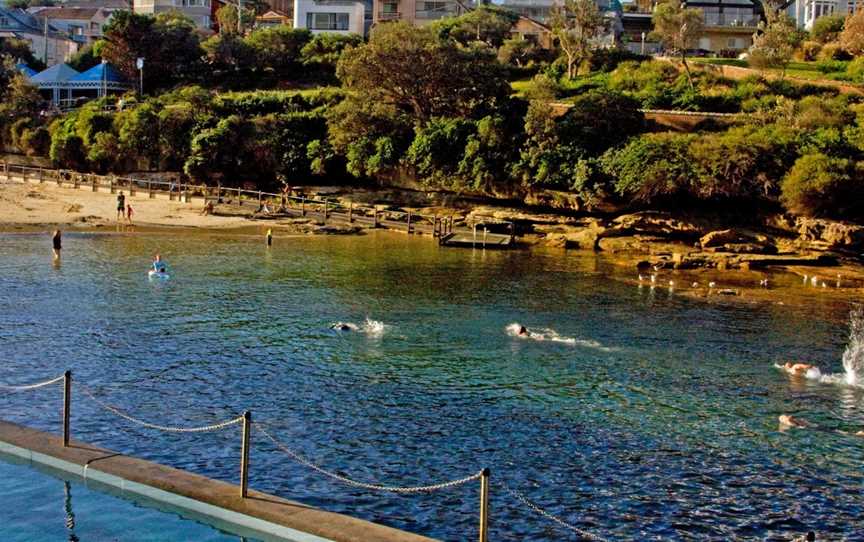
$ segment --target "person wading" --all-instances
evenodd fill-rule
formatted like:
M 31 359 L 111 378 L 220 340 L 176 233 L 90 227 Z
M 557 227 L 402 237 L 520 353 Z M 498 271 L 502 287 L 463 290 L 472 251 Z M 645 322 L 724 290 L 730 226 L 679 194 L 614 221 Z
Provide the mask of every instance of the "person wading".
M 53 254 L 55 260 L 59 260 L 62 247 L 61 231 L 59 229 L 55 229 L 53 233 L 52 241 L 53 245 Z

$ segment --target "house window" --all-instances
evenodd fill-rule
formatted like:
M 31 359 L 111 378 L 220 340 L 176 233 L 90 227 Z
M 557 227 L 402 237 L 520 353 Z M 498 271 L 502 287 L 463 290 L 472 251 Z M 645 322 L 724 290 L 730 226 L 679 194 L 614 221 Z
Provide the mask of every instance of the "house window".
M 382 6 L 382 12 L 386 14 L 398 13 L 398 2 L 385 2 Z
M 201 20 L 201 24 L 202 28 L 210 28 L 211 26 L 211 21 L 209 16 L 202 16 Z
M 338 31 L 347 31 L 349 28 L 349 14 L 345 13 L 307 13 L 307 27 L 311 30 Z
M 3 16 L 1 17 L 0 18 L 0 26 L 4 27 L 8 27 L 10 23 L 8 17 Z

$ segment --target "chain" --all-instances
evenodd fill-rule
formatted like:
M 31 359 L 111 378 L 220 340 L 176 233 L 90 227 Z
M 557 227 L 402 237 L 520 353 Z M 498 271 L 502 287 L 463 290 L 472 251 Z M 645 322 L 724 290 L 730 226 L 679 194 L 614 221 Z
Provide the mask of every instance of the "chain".
M 483 472 L 481 471 L 467 477 L 427 486 L 401 487 L 384 486 L 356 481 L 332 472 L 328 471 L 312 462 L 288 447 L 276 439 L 262 427 L 256 423 L 259 431 L 273 443 L 276 447 L 299 463 L 312 469 L 321 474 L 351 486 L 361 488 L 372 490 L 404 494 L 408 494 L 429 492 L 459 486 L 480 478 Z
M 199 427 L 187 428 L 157 425 L 133 417 L 112 406 L 97 399 L 87 387 L 80 385 L 78 387 L 93 401 L 102 408 L 126 420 L 140 425 L 149 428 L 167 432 L 182 433 L 193 433 L 217 431 L 232 425 L 242 422 L 244 418 L 242 416 L 229 420 L 215 424 Z
M 50 385 L 63 380 L 65 375 L 60 376 L 50 380 L 34 384 L 17 386 L 5 385 L 0 384 L 0 389 L 10 391 L 19 391 L 30 390 L 39 388 Z
M 584 539 L 601 542 L 608 542 L 603 538 L 598 536 L 577 527 L 569 523 L 550 513 L 527 499 L 524 494 L 511 488 L 505 482 L 499 482 L 506 492 L 525 505 L 533 511 L 567 529 L 577 534 Z

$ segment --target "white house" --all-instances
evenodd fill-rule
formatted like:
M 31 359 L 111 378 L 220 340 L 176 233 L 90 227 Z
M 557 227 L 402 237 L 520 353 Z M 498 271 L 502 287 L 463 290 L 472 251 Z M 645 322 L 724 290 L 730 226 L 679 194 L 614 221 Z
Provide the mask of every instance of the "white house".
M 864 7 L 864 0 L 796 0 L 789 9 L 789 13 L 794 17 L 799 27 L 809 30 L 811 29 L 815 20 L 823 16 L 836 14 L 844 17 L 853 13 L 861 7 Z
M 78 50 L 78 43 L 49 23 L 46 28 L 45 21 L 36 18 L 31 14 L 19 9 L 0 8 L 0 38 L 16 38 L 27 42 L 35 57 L 44 61 L 49 66 L 69 60 Z
M 298 29 L 303 28 L 307 29 L 314 33 L 364 34 L 365 5 L 362 1 L 342 0 L 294 0 L 294 13 L 293 26 Z

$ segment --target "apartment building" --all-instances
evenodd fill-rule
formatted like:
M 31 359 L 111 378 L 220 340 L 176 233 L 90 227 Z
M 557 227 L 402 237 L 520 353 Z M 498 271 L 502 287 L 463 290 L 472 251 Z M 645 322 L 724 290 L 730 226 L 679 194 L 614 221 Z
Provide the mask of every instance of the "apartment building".
M 686 3 L 687 7 L 700 9 L 704 15 L 704 31 L 699 40 L 697 48 L 704 51 L 709 51 L 716 54 L 732 54 L 747 50 L 753 43 L 753 37 L 760 19 L 758 6 L 749 0 L 693 0 Z
M 65 33 L 73 40 L 82 45 L 94 42 L 103 36 L 103 28 L 107 23 L 115 10 L 110 8 L 63 7 L 31 7 L 26 11 L 40 19 L 48 19 L 50 25 Z
M 68 37 L 66 33 L 60 31 L 49 22 L 46 27 L 45 19 L 38 19 L 31 14 L 21 9 L 12 9 L 0 7 L 0 37 L 20 39 L 27 42 L 34 56 L 42 60 L 49 66 L 67 61 L 77 52 L 80 44 Z
M 211 0 L 133 0 L 133 12 L 148 15 L 156 15 L 163 12 L 173 11 L 177 11 L 189 17 L 195 24 L 197 28 L 208 31 L 212 29 L 213 21 L 211 6 Z
M 373 0 L 373 23 L 401 20 L 420 26 L 427 24 L 445 17 L 458 16 L 468 11 L 466 5 L 458 0 Z
M 325 33 L 354 34 L 365 35 L 365 17 L 366 7 L 362 1 L 342 0 L 295 0 L 293 10 L 294 14 L 293 21 L 294 28 L 304 28 L 309 30 L 313 33 Z

